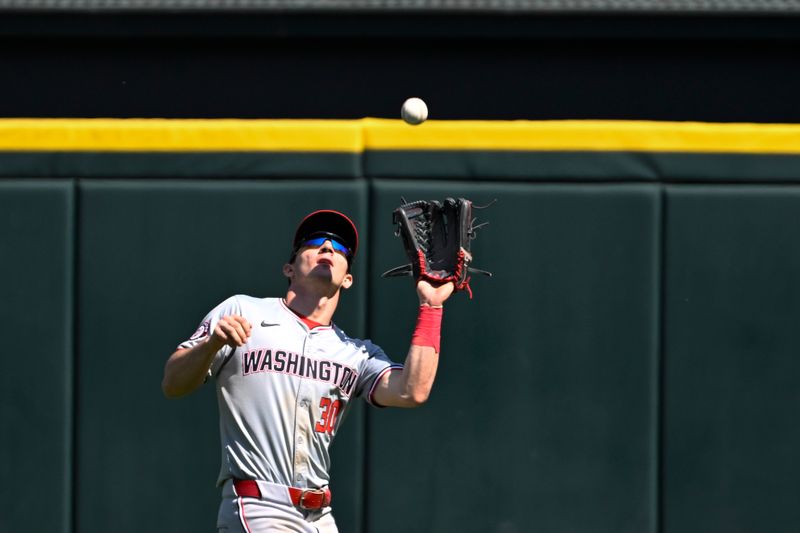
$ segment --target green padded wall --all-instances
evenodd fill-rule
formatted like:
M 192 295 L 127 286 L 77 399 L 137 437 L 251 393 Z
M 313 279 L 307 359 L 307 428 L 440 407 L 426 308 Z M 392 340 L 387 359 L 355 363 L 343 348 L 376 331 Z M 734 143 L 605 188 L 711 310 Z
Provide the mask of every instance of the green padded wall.
M 356 407 L 333 447 L 334 510 L 342 533 L 551 531 L 664 533 L 795 532 L 800 522 L 797 500 L 800 390 L 797 386 L 800 302 L 800 185 L 681 184 L 593 182 L 593 178 L 559 184 L 488 177 L 422 181 L 411 175 L 406 179 L 180 180 L 0 180 L 0 320 L 6 340 L 0 409 L 2 440 L 0 531 L 26 531 L 36 508 L 36 529 L 68 533 L 151 530 L 177 533 L 213 530 L 219 495 L 214 484 L 219 465 L 217 417 L 213 385 L 181 400 L 165 400 L 159 388 L 165 360 L 212 306 L 233 293 L 283 295 L 287 284 L 280 274 L 297 221 L 310 210 L 328 207 L 344 210 L 359 223 L 363 245 L 355 267 L 356 285 L 346 294 L 336 320 L 349 334 L 371 337 L 398 360 L 403 362 L 417 311 L 411 279 L 381 280 L 380 273 L 405 261 L 390 215 L 401 200 L 461 195 L 492 207 L 476 211 L 478 222 L 489 221 L 474 243 L 476 266 L 495 272 L 494 278 L 473 278 L 474 300 L 458 293 L 446 306 L 440 372 L 429 404 L 412 411 Z M 45 512 L 39 504 L 43 479 L 54 494 Z M 37 386 L 29 383 L 33 364 Z
M 442 198 L 455 192 L 480 203 L 499 202 L 475 215 L 491 224 L 481 230 L 474 244 L 477 266 L 494 272 L 494 278 L 473 277 L 474 300 L 458 293 L 446 306 L 439 374 L 429 403 L 416 410 L 369 411 L 368 531 L 377 533 L 458 531 L 464 533 L 547 531 L 637 533 L 656 531 L 656 390 L 657 376 L 660 195 L 657 185 L 529 185 L 377 180 L 372 203 L 373 270 L 380 272 L 404 261 L 398 240 L 393 237 L 390 213 L 401 198 Z M 373 283 L 369 297 L 373 339 L 402 362 L 416 317 L 416 298 L 410 278 Z
M 797 323 L 800 316 L 800 187 L 710 186 L 674 186 L 667 189 L 666 333 L 664 383 L 664 533 L 797 532 L 800 522 L 798 480 L 800 476 L 800 428 L 798 424 L 800 360 L 800 329 Z
M 80 184 L 80 303 L 78 406 L 78 483 L 77 530 L 82 533 L 160 531 L 174 533 L 212 531 L 220 498 L 215 482 L 219 467 L 219 443 L 216 402 L 213 383 L 185 399 L 166 400 L 159 389 L 164 363 L 179 342 L 191 335 L 207 311 L 232 293 L 284 296 L 287 283 L 281 272 L 297 222 L 312 209 L 334 207 L 350 214 L 358 223 L 366 219 L 366 184 L 356 181 L 146 182 L 92 181 Z M 334 445 L 336 515 L 344 531 L 360 531 L 362 411 L 357 409 Z M 336 322 L 355 335 L 363 335 L 366 282 L 351 288 Z M 357 261 L 354 274 L 360 279 L 367 265 Z
M 0 475 L 0 531 L 32 531 L 69 532 L 71 516 L 72 408 L 73 245 L 74 195 L 72 182 L 1 180 L 0 186 L 0 322 L 3 334 L 2 367 L 0 374 L 0 425 L 2 429 Z

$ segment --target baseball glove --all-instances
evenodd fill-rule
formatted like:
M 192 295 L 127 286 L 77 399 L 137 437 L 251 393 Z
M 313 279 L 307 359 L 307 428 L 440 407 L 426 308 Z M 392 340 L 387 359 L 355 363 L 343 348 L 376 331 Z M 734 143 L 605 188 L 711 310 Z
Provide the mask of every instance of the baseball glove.
M 475 238 L 475 230 L 487 223 L 474 226 L 475 219 L 472 218 L 472 202 L 462 198 L 456 199 L 448 198 L 443 202 L 422 200 L 404 204 L 393 211 L 393 223 L 397 225 L 396 235 L 402 236 L 403 244 L 410 263 L 396 267 L 384 273 L 382 277 L 405 276 L 410 275 L 417 279 L 436 283 L 453 282 L 457 290 L 466 290 L 472 298 L 469 273 L 476 273 L 492 276 L 489 272 L 472 267 L 471 241 Z

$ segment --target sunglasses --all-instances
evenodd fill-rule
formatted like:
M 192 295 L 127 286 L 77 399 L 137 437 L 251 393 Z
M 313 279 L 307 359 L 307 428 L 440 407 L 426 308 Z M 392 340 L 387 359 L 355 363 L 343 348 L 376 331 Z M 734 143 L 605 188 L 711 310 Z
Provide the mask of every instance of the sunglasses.
M 325 236 L 315 237 L 307 239 L 301 242 L 301 247 L 320 247 L 325 241 L 330 241 L 334 251 L 338 252 L 349 258 L 351 253 L 350 249 L 344 244 L 333 236 L 327 235 Z

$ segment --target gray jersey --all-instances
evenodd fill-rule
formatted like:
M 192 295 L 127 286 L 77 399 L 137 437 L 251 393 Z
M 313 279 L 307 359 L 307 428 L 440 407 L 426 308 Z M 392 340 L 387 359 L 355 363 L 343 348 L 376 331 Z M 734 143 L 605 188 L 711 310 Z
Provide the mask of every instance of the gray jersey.
M 254 479 L 303 488 L 328 485 L 330 461 L 329 447 L 351 406 L 351 399 L 361 396 L 371 403 L 375 387 L 385 373 L 403 366 L 393 364 L 381 349 L 369 341 L 351 338 L 335 325 L 311 329 L 278 298 L 260 299 L 238 294 L 226 300 L 207 315 L 194 335 L 179 347 L 189 348 L 205 340 L 223 316 L 242 315 L 252 326 L 251 335 L 246 344 L 238 348 L 224 347 L 216 354 L 208 373 L 216 379 L 220 421 L 222 462 L 218 483 L 222 484 L 227 478 Z

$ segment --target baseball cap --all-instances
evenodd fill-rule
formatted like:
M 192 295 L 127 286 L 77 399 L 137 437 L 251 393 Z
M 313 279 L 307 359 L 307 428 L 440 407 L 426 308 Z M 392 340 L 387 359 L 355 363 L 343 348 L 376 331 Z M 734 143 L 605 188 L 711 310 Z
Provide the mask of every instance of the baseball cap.
M 336 237 L 352 251 L 347 262 L 352 261 L 356 254 L 358 246 L 358 233 L 355 225 L 350 218 L 340 212 L 333 210 L 318 210 L 309 214 L 300 222 L 294 236 L 293 245 L 292 259 L 305 239 L 315 235 L 330 234 Z

